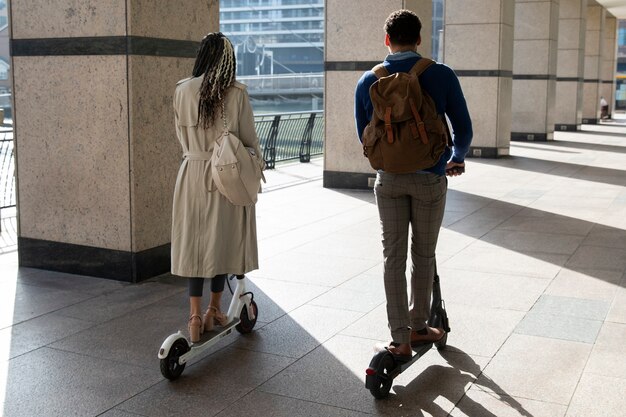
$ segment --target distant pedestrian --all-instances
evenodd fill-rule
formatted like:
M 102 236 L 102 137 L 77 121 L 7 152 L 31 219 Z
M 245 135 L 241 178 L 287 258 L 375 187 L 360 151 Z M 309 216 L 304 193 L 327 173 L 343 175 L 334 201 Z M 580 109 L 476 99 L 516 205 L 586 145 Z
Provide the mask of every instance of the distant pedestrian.
M 600 100 L 601 112 L 601 119 L 609 119 L 610 117 L 609 107 L 608 103 L 602 95 Z

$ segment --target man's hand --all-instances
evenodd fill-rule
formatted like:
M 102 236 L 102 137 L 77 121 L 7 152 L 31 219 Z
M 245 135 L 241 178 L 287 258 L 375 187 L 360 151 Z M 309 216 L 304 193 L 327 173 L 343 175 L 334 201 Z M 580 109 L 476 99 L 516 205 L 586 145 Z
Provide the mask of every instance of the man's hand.
M 451 161 L 449 161 L 446 166 L 446 175 L 451 177 L 458 176 L 462 175 L 465 171 L 465 163 L 458 163 Z

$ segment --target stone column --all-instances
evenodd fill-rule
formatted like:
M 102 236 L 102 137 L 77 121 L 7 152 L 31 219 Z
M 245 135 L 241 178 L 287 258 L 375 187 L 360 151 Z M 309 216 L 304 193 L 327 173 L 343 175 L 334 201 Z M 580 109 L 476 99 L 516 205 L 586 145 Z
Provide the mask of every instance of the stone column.
M 560 0 L 558 49 L 556 93 L 555 120 L 555 130 L 562 131 L 575 131 L 579 129 L 582 119 L 582 115 L 585 39 L 587 0 Z
M 454 69 L 459 77 L 468 105 L 473 124 L 474 139 L 468 156 L 481 157 L 497 157 L 509 154 L 511 125 L 511 103 L 513 52 L 513 33 L 515 6 L 514 0 L 446 0 L 445 6 L 444 57 L 443 61 Z
M 354 93 L 357 82 L 363 73 L 382 61 L 389 52 L 384 44 L 384 23 L 389 14 L 395 10 L 405 8 L 416 12 L 422 22 L 422 43 L 418 50 L 421 55 L 431 57 L 432 3 L 418 0 L 326 0 L 325 49 L 325 119 L 324 188 L 365 188 L 372 187 L 375 173 L 364 156 L 356 131 L 354 119 Z
M 603 39 L 603 35 L 606 9 L 593 0 L 588 0 L 586 25 L 585 44 L 584 80 L 583 95 L 583 110 L 582 123 L 589 124 L 594 124 L 598 123 L 600 112 L 600 94 L 602 58 L 602 51 L 601 44 Z
M 13 56 L 19 223 L 19 259 L 21 265 L 135 282 L 168 271 L 172 194 L 181 155 L 173 124 L 172 97 L 176 81 L 190 75 L 198 43 L 203 35 L 218 28 L 218 1 L 119 0 L 106 2 L 91 0 L 61 0 L 53 2 L 36 2 L 32 0 L 12 0 L 11 5 L 11 44 Z
M 615 92 L 616 90 L 615 79 L 617 52 L 617 19 L 607 11 L 606 13 L 605 26 L 602 47 L 601 84 L 600 91 L 600 95 L 605 98 L 609 105 L 610 112 L 613 113 L 615 106 Z
M 527 140 L 544 141 L 553 139 L 556 83 L 557 44 L 559 16 L 559 0 L 532 1 L 522 0 L 515 0 L 515 23 L 514 46 L 511 140 Z

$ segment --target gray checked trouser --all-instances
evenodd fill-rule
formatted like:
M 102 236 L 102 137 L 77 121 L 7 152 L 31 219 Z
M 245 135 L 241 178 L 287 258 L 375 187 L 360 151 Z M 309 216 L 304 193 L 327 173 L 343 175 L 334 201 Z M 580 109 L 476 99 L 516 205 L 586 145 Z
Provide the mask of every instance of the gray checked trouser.
M 410 330 L 422 330 L 429 319 L 432 288 L 435 269 L 435 250 L 444 213 L 447 188 L 447 178 L 432 173 L 394 174 L 378 172 L 374 190 L 381 224 L 384 261 L 384 281 L 387 303 L 387 315 L 393 341 L 399 343 L 410 343 Z M 410 301 L 407 295 L 406 268 L 409 225 L 411 232 L 411 282 Z

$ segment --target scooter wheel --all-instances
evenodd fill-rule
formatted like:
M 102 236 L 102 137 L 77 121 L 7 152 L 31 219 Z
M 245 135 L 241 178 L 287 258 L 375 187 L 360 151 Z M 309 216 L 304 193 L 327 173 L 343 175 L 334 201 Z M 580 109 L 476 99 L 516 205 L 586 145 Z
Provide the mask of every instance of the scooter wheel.
M 179 364 L 178 361 L 181 356 L 190 350 L 187 340 L 183 338 L 178 338 L 172 345 L 167 356 L 160 360 L 160 369 L 163 376 L 170 380 L 175 380 L 181 375 L 185 367 L 185 364 Z
M 390 373 L 396 368 L 396 364 L 391 354 L 386 354 L 380 360 L 376 369 L 376 373 L 373 377 L 373 384 L 369 388 L 372 395 L 377 399 L 382 399 L 387 397 L 393 384 L 393 378 L 389 377 Z
M 240 323 L 235 327 L 238 332 L 242 334 L 250 333 L 253 329 L 257 321 L 258 313 L 258 309 L 257 305 L 255 301 L 251 301 L 250 307 L 253 311 L 254 315 L 251 319 L 246 305 L 243 306 L 240 315 Z

